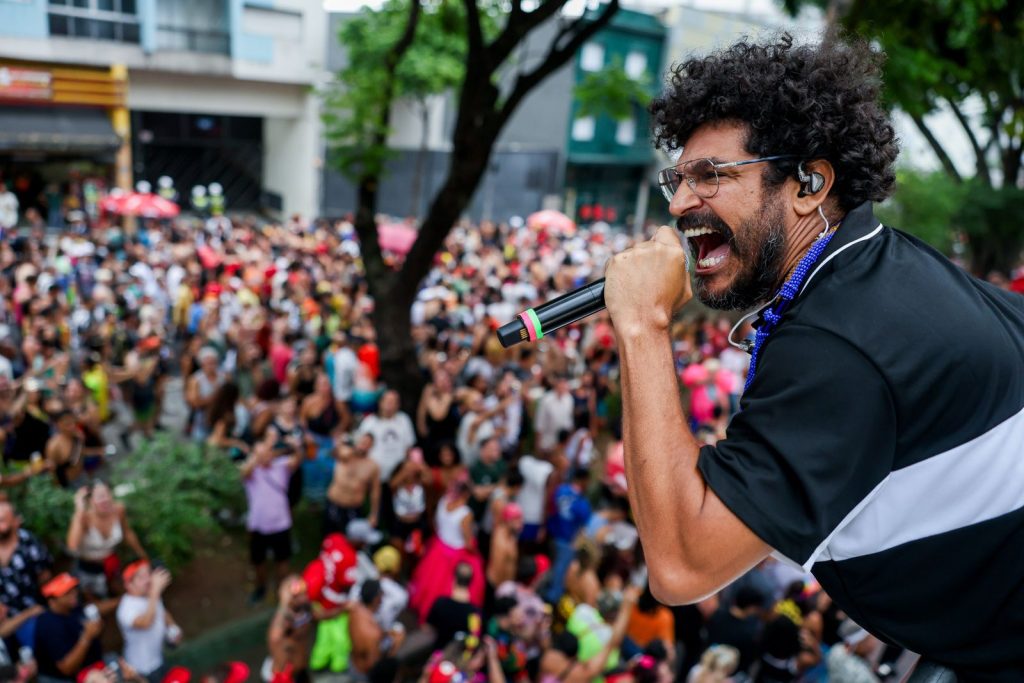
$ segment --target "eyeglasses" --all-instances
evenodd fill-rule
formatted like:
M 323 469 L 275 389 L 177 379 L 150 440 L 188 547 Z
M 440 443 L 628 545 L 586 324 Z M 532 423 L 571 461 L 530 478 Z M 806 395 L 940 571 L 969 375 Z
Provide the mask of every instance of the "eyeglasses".
M 714 197 L 719 189 L 719 170 L 793 157 L 797 155 L 776 155 L 754 159 L 720 163 L 716 163 L 707 158 L 694 159 L 684 163 L 681 167 L 672 167 L 661 170 L 658 175 L 659 185 L 667 201 L 671 202 L 679 187 L 681 178 L 697 196 L 707 199 Z

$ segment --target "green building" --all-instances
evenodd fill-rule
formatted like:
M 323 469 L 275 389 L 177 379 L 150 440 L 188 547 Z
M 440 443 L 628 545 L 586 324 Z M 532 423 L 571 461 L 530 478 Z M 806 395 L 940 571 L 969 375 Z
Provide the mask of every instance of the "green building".
M 651 182 L 655 157 L 650 141 L 649 116 L 642 105 L 634 105 L 630 118 L 616 120 L 607 114 L 583 117 L 579 115 L 580 103 L 574 98 L 568 123 L 565 210 L 581 224 L 600 220 L 632 229 L 636 215 L 643 216 L 656 189 Z M 574 67 L 574 83 L 579 84 L 587 75 L 610 67 L 623 69 L 627 76 L 641 83 L 654 95 L 661 91 L 663 54 L 667 30 L 655 16 L 620 8 L 608 25 L 594 36 L 577 54 Z

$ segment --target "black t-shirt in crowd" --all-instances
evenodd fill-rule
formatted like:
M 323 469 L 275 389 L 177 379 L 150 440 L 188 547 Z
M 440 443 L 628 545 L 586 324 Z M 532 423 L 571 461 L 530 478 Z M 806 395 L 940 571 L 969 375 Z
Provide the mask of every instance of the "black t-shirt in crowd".
M 49 422 L 36 416 L 31 411 L 26 411 L 20 424 L 14 428 L 13 441 L 10 452 L 10 460 L 20 462 L 29 461 L 33 453 L 45 454 L 46 446 L 51 431 Z
M 480 617 L 481 611 L 471 604 L 454 600 L 450 597 L 445 596 L 437 599 L 430 609 L 426 621 L 436 632 L 435 648 L 442 648 L 453 640 L 458 632 L 471 633 L 470 618 L 474 614 Z
M 84 617 L 80 609 L 69 615 L 59 615 L 48 610 L 37 618 L 34 652 L 40 674 L 63 680 L 74 680 L 74 676 L 65 676 L 56 666 L 75 646 L 82 634 Z M 81 668 L 87 667 L 102 660 L 102 650 L 98 637 L 90 643 Z
M 955 670 L 963 680 L 983 682 L 1024 681 L 1024 472 L 1024 298 L 971 277 L 939 253 L 909 235 L 879 225 L 867 203 L 850 212 L 811 271 L 800 293 L 762 347 L 754 378 L 730 424 L 725 439 L 701 450 L 698 465 L 708 486 L 780 558 L 811 570 L 839 607 L 870 632 Z
M 735 647 L 739 652 L 740 657 L 737 671 L 748 672 L 758 653 L 758 645 L 761 622 L 757 616 L 752 616 L 745 618 L 739 618 L 733 615 L 728 607 L 722 607 L 711 616 L 707 625 L 707 640 L 711 645 L 720 644 Z

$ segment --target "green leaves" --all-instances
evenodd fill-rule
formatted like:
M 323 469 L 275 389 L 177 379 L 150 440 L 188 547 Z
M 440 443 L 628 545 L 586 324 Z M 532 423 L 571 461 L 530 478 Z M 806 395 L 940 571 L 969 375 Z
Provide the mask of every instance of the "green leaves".
M 225 454 L 167 434 L 158 434 L 154 439 L 145 443 L 135 452 L 124 456 L 113 466 L 109 482 L 119 501 L 125 504 L 129 521 L 149 555 L 162 560 L 171 569 L 181 568 L 195 554 L 197 534 L 220 531 L 220 518 L 238 519 L 245 508 L 244 490 L 238 469 Z M 9 495 L 23 521 L 23 526 L 40 538 L 55 555 L 65 547 L 66 535 L 74 509 L 74 491 L 57 488 L 49 475 L 32 477 L 25 485 L 10 490 Z
M 56 555 L 58 549 L 63 548 L 66 542 L 66 535 L 74 509 L 74 492 L 56 486 L 51 475 L 44 474 L 30 478 L 24 485 L 8 490 L 9 497 L 22 519 L 22 527 L 34 534 Z
M 404 31 L 408 21 L 411 0 L 388 0 L 379 10 L 363 9 L 360 14 L 340 27 L 338 38 L 347 51 L 348 65 L 337 74 L 336 81 L 324 94 L 324 125 L 329 145 L 333 148 L 328 162 L 350 178 L 379 175 L 390 154 L 386 143 L 391 128 L 386 115 L 394 99 L 409 98 L 421 101 L 459 86 L 464 78 L 467 50 L 465 10 L 461 2 L 454 0 L 424 0 L 416 28 L 414 41 L 391 73 L 388 69 L 387 56 Z M 485 1 L 480 9 L 482 31 L 486 37 L 496 34 L 500 15 L 499 3 Z M 391 93 L 383 84 L 392 81 L 395 87 Z
M 878 217 L 886 224 L 908 231 L 943 252 L 949 254 L 956 229 L 956 214 L 967 193 L 966 186 L 958 183 L 941 171 L 923 172 L 910 169 L 902 169 L 897 172 L 897 183 L 895 195 L 877 208 Z
M 948 234 L 940 237 L 938 215 L 948 216 L 970 237 L 971 266 L 975 273 L 984 274 L 993 268 L 1006 269 L 1018 260 L 1022 241 L 1006 234 L 1017 233 L 1023 193 L 1018 187 L 1024 176 L 1024 5 L 1018 0 L 912 0 L 884 3 L 867 0 L 780 0 L 791 13 L 808 4 L 831 10 L 848 9 L 837 21 L 848 32 L 877 43 L 888 55 L 884 68 L 886 102 L 910 114 L 931 136 L 929 143 L 952 178 L 959 174 L 949 157 L 948 142 L 929 130 L 922 117 L 940 110 L 951 111 L 962 126 L 974 156 L 975 177 L 967 183 L 970 190 L 959 194 L 965 207 L 953 213 L 949 205 L 954 187 L 942 187 L 938 177 L 902 172 L 894 203 L 904 205 L 899 211 L 910 220 L 896 221 L 897 226 L 912 229 L 914 220 L 935 244 L 948 244 Z M 915 210 L 913 201 L 921 201 L 926 210 Z
M 620 59 L 616 59 L 602 70 L 588 73 L 575 87 L 574 95 L 579 103 L 577 113 L 578 117 L 598 116 L 604 114 L 616 121 L 626 120 L 635 116 L 636 110 L 645 107 L 651 99 L 651 87 L 650 78 L 634 79 L 627 74 Z
M 183 566 L 194 555 L 196 535 L 218 531 L 221 517 L 237 519 L 245 509 L 244 490 L 238 469 L 223 452 L 198 445 L 167 434 L 160 434 L 132 454 L 117 462 L 113 469 L 112 482 L 115 486 L 120 483 L 129 484 L 127 494 L 121 499 L 128 511 L 130 520 L 143 545 L 152 556 L 160 558 L 172 569 Z

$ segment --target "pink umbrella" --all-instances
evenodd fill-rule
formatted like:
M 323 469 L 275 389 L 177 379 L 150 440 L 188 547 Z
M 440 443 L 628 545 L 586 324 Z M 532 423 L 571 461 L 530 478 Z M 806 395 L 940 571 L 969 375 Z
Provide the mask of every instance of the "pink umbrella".
M 172 218 L 180 215 L 180 209 L 177 204 L 156 194 L 150 193 L 133 192 L 127 193 L 113 192 L 101 200 L 100 205 L 103 210 L 120 215 L 126 215 L 139 216 L 147 218 Z
M 383 224 L 378 226 L 378 242 L 381 249 L 400 255 L 404 255 L 409 252 L 417 238 L 418 234 L 417 230 L 408 225 L 399 223 L 393 224 Z
M 560 212 L 553 210 L 543 210 L 531 214 L 527 219 L 527 225 L 534 230 L 538 230 L 545 229 L 552 232 L 567 235 L 575 234 L 576 224 L 571 218 Z

